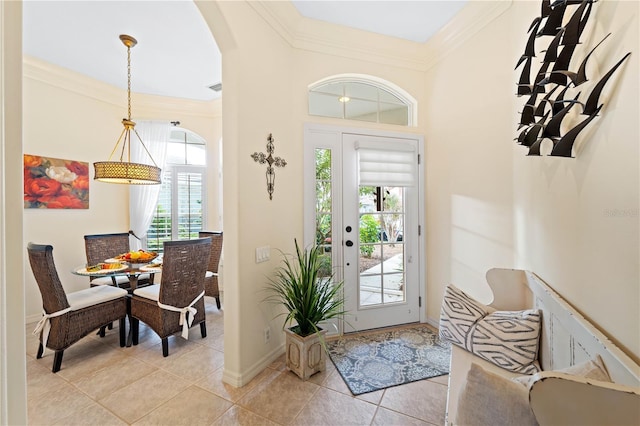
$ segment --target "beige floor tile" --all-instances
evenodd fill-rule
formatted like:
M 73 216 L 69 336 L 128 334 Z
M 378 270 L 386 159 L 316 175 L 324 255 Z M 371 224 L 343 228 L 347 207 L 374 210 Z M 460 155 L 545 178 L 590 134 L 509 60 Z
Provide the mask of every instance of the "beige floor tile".
M 321 385 L 325 387 L 342 393 L 348 395 L 353 395 L 338 371 L 336 370 L 327 377 Z
M 188 382 L 174 375 L 164 371 L 159 370 L 115 392 L 101 400 L 99 402 L 116 415 L 129 423 L 133 423 L 172 398 L 188 386 Z
M 255 413 L 257 413 L 277 423 L 286 424 L 290 423 L 300 411 L 309 401 L 319 388 L 318 385 L 301 380 L 295 374 L 288 372 L 281 372 L 275 379 L 263 380 L 243 397 L 238 402 L 239 405 Z
M 121 351 L 115 349 L 98 341 L 93 342 L 86 338 L 84 342 L 79 342 L 65 350 L 60 371 L 57 374 L 69 381 L 74 382 L 96 371 L 109 367 L 119 361 L 126 359 L 126 355 Z M 47 355 L 41 360 L 46 359 L 51 363 L 53 359 L 53 351 L 47 351 Z
M 75 382 L 77 387 L 95 400 L 101 400 L 116 391 L 154 372 L 157 368 L 136 359 L 130 357 L 126 357 L 116 362 L 112 365 L 106 368 L 91 373 Z
M 268 368 L 264 370 L 251 380 L 249 383 L 242 387 L 238 388 L 223 382 L 222 377 L 224 371 L 222 367 L 206 376 L 195 384 L 217 395 L 232 402 L 236 402 L 249 391 L 255 387 L 259 383 L 266 378 L 271 377 L 275 378 L 279 373 Z
M 318 372 L 309 377 L 308 381 L 316 384 L 320 385 L 332 374 L 336 371 L 335 367 L 331 361 L 327 360 L 324 371 Z
M 447 387 L 441 384 L 432 382 L 427 380 L 423 380 L 411 383 L 386 389 L 383 397 L 380 406 L 417 418 L 430 423 L 439 424 L 444 424 L 445 419 L 446 399 Z
M 169 338 L 170 356 L 162 358 L 161 341 L 153 331 L 141 322 L 139 346 L 119 348 L 117 326 L 103 339 L 92 333 L 65 351 L 61 372 L 55 374 L 51 372 L 53 353 L 49 350 L 43 359 L 35 360 L 39 340 L 30 333 L 36 323 L 26 325 L 27 402 L 30 425 L 107 425 L 138 424 L 275 425 L 303 424 L 324 425 L 360 424 L 383 425 L 441 425 L 444 420 L 448 375 L 361 395 L 354 397 L 329 359 L 324 372 L 315 375 L 305 382 L 286 369 L 283 354 L 241 389 L 222 383 L 223 366 L 224 314 L 212 304 L 207 304 L 207 338 L 201 339 L 199 327 L 192 327 L 188 341 L 176 335 Z
M 179 333 L 168 338 L 169 355 L 167 357 L 163 357 L 161 340 L 159 338 L 157 344 L 149 347 L 145 347 L 143 350 L 135 349 L 130 353 L 136 358 L 160 368 L 165 368 L 176 360 L 175 359 L 201 346 L 199 343 L 193 341 L 191 336 L 189 340 L 183 339 Z M 200 339 L 199 335 L 197 339 Z
M 272 362 L 268 367 L 274 370 L 281 371 L 286 371 L 286 365 L 285 354 L 282 354 L 282 355 Z
M 428 425 L 429 423 L 423 421 L 406 415 L 389 410 L 383 407 L 379 407 L 377 411 L 371 426 L 386 426 L 391 425 L 414 426 Z
M 51 365 L 46 364 L 41 364 L 39 360 L 31 359 L 27 359 L 26 365 L 27 393 L 28 399 L 34 401 L 51 391 L 51 389 L 69 383 L 58 375 L 51 372 Z
M 367 402 L 355 399 L 355 398 L 329 389 L 321 388 L 313 395 L 312 400 L 305 406 L 294 420 L 292 424 L 297 425 L 370 425 L 376 411 L 376 406 Z
M 266 418 L 251 412 L 236 405 L 235 405 L 222 415 L 219 419 L 214 422 L 212 426 L 277 426 L 278 424 L 273 422 Z
M 35 398 L 27 396 L 27 409 L 28 423 L 32 425 L 41 425 L 52 424 L 65 417 L 70 416 L 88 406 L 95 404 L 90 398 L 78 390 L 72 385 L 66 382 L 59 382 L 45 393 Z
M 173 425 L 209 425 L 230 408 L 233 404 L 201 388 L 194 386 L 190 386 L 170 400 L 138 421 L 133 424 L 138 425 L 156 425 L 160 424 Z
M 384 394 L 385 390 L 383 389 L 384 390 L 373 391 L 375 392 L 370 392 L 358 395 L 356 398 L 359 399 L 378 405 L 380 402 Z
M 120 419 L 104 407 L 97 403 L 93 403 L 51 424 L 63 426 L 84 426 L 89 425 L 112 426 L 116 426 L 127 425 L 127 423 Z
M 180 356 L 174 355 L 172 359 L 163 367 L 168 371 L 191 382 L 195 382 L 212 373 L 224 365 L 224 354 L 214 349 L 204 346 L 199 346 L 193 350 Z M 170 354 L 168 358 L 173 356 Z
M 220 334 L 222 335 L 215 336 L 213 337 L 208 335 L 207 338 L 202 340 L 201 342 L 203 346 L 206 346 L 224 353 L 224 334 Z
M 443 385 L 448 386 L 449 375 L 447 374 L 445 375 L 439 376 L 428 379 L 430 381 L 438 383 Z

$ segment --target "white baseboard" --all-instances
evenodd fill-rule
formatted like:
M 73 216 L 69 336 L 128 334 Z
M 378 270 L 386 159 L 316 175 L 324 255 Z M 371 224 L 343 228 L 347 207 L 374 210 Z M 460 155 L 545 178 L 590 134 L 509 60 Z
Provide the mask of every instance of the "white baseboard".
M 426 321 L 426 323 L 432 326 L 437 329 L 439 328 L 439 319 L 427 318 Z
M 241 387 L 247 384 L 284 353 L 285 345 L 283 343 L 267 354 L 250 368 L 246 371 L 241 373 L 237 373 L 224 369 L 223 374 L 222 381 L 236 387 Z

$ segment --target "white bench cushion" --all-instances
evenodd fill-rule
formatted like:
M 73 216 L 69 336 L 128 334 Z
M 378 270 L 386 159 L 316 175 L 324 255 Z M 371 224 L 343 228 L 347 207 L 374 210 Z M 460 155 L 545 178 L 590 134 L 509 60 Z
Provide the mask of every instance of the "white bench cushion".
M 127 292 L 126 290 L 111 286 L 96 286 L 74 292 L 67 293 L 67 299 L 72 310 L 79 310 L 83 308 L 123 297 L 127 296 Z
M 510 426 L 514 425 L 523 426 L 528 425 L 537 426 L 538 423 L 530 406 L 528 390 L 523 386 L 492 372 L 487 371 L 477 364 L 472 363 L 466 379 L 466 385 L 460 394 L 458 403 L 456 425 L 493 426 Z

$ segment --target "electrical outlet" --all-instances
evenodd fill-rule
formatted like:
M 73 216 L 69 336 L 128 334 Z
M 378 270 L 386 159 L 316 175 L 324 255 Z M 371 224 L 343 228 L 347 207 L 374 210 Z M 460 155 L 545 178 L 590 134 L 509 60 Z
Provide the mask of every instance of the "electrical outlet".
M 264 330 L 264 342 L 265 344 L 269 342 L 270 340 L 270 328 L 268 325 Z

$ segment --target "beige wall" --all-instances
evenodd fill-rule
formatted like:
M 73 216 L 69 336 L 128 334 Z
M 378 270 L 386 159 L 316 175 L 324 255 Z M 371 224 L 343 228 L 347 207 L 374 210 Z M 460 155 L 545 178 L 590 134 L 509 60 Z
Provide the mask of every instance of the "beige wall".
M 378 60 L 295 48 L 258 15 L 253 5 L 241 2 L 206 2 L 198 4 L 223 52 L 224 116 L 225 322 L 225 380 L 236 385 L 247 381 L 280 353 L 282 337 L 276 332 L 268 346 L 262 342 L 262 329 L 267 325 L 277 332 L 282 323 L 262 301 L 261 287 L 280 259 L 276 249 L 291 251 L 294 237 L 302 238 L 302 131 L 304 121 L 338 124 L 331 120 L 312 119 L 306 115 L 306 85 L 329 75 L 354 72 L 377 76 L 397 84 L 418 99 L 420 107 L 417 133 L 425 134 L 426 151 L 427 287 L 427 318 L 437 320 L 444 285 L 451 282 L 481 293 L 484 271 L 492 266 L 523 267 L 535 271 L 637 359 L 640 354 L 638 274 L 638 2 L 597 2 L 592 20 L 616 36 L 597 57 L 605 70 L 627 51 L 635 52 L 610 83 L 604 114 L 591 124 L 590 137 L 576 159 L 528 158 L 513 142 L 520 103 L 514 96 L 516 77 L 513 68 L 526 40 L 526 28 L 538 11 L 535 2 L 516 2 L 509 10 L 452 51 L 427 72 Z M 117 139 L 124 100 L 108 90 L 89 83 L 98 94 L 63 90 L 56 84 L 24 74 L 24 152 L 91 162 L 105 158 Z M 89 211 L 24 211 L 24 246 L 29 240 L 52 243 L 59 269 L 66 272 L 83 258 L 82 235 L 103 227 L 106 231 L 128 229 L 126 189 L 93 183 Z M 265 189 L 264 167 L 254 163 L 249 154 L 264 150 L 268 133 L 274 134 L 276 154 L 288 160 L 287 168 L 277 170 L 275 198 L 270 202 Z M 134 109 L 152 118 L 176 119 L 207 138 L 219 139 L 219 130 L 206 130 L 221 121 L 217 113 L 157 117 L 146 109 L 146 101 L 133 96 Z M 39 298 L 29 270 L 25 268 L 27 316 L 39 313 Z M 254 263 L 255 248 L 266 245 L 272 248 L 270 262 Z M 84 287 L 86 281 L 69 275 L 71 289 Z M 383 49 L 392 51 L 395 41 L 389 39 Z M 204 128 L 196 129 L 187 124 L 191 121 Z M 396 126 L 380 126 L 384 129 L 399 130 Z M 615 218 L 610 212 L 624 212 Z
M 126 114 L 126 92 L 64 69 L 30 58 L 25 58 L 23 93 L 23 153 L 88 162 L 93 176 L 93 162 L 107 159 L 122 129 L 121 120 Z M 84 263 L 85 257 L 83 236 L 87 234 L 121 232 L 129 230 L 128 186 L 102 183 L 90 180 L 90 209 L 73 210 L 23 209 L 24 224 L 23 247 L 29 242 L 51 244 L 54 248 L 54 256 L 60 277 L 67 292 L 86 288 L 88 279 L 70 274 L 71 269 Z M 182 126 L 198 133 L 208 141 L 209 168 L 208 179 L 209 196 L 208 200 L 209 220 L 205 227 L 218 230 L 217 181 L 218 144 L 221 137 L 220 109 L 215 102 L 198 102 L 137 94 L 132 93 L 132 119 L 180 120 Z M 41 313 L 41 298 L 27 260 L 25 260 L 26 322 L 36 321 Z
M 493 266 L 529 268 L 539 274 L 638 359 L 638 181 L 637 62 L 627 64 L 610 88 L 614 90 L 603 118 L 595 121 L 589 133 L 592 143 L 575 159 L 525 158 L 525 152 L 513 142 L 521 102 L 515 96 L 517 75 L 513 68 L 524 47 L 528 25 L 540 10 L 537 2 L 516 2 L 505 12 L 451 49 L 446 43 L 428 51 L 448 51 L 425 72 L 403 60 L 397 64 L 362 52 L 349 56 L 329 42 L 325 50 L 307 39 L 295 37 L 259 13 L 260 5 L 241 2 L 197 3 L 223 52 L 224 101 L 225 224 L 227 259 L 225 274 L 227 284 L 225 346 L 225 380 L 239 385 L 257 373 L 279 350 L 282 340 L 277 332 L 269 345 L 262 343 L 262 330 L 267 325 L 277 329 L 281 324 L 263 303 L 259 290 L 279 260 L 274 248 L 290 251 L 293 237 L 302 236 L 302 126 L 305 121 L 338 124 L 345 122 L 306 116 L 306 85 L 332 74 L 361 73 L 377 76 L 397 84 L 418 99 L 420 107 L 417 132 L 426 134 L 427 298 L 427 318 L 437 322 L 444 287 L 451 281 L 486 299 L 485 271 Z M 613 63 L 623 50 L 638 51 L 637 2 L 600 2 L 591 21 L 616 33 L 617 41 L 601 51 L 602 68 Z M 276 190 L 273 201 L 268 200 L 264 186 L 264 172 L 248 157 L 252 152 L 264 150 L 265 137 L 272 131 L 277 154 L 289 161 L 287 167 L 276 171 Z M 254 264 L 255 247 L 272 246 L 272 261 Z M 369 35 L 371 51 L 393 51 L 395 40 L 382 41 Z M 610 219 L 602 214 L 605 209 L 620 209 L 633 217 Z M 335 40 L 335 33 L 324 26 L 326 36 Z M 399 52 L 406 52 L 406 44 L 397 44 Z M 487 9 L 495 7 L 495 2 L 484 2 Z M 604 303 L 606 293 L 617 295 Z M 429 58 L 415 63 L 431 63 Z
M 368 74 L 394 82 L 419 100 L 424 96 L 422 73 L 367 61 L 292 48 L 249 4 L 240 2 L 205 3 L 197 4 L 209 24 L 223 54 L 223 76 L 225 95 L 223 100 L 224 122 L 224 174 L 225 266 L 225 381 L 238 385 L 245 383 L 281 353 L 283 343 L 282 318 L 274 318 L 278 312 L 262 300 L 266 295 L 263 291 L 267 278 L 281 260 L 278 250 L 292 252 L 294 238 L 303 239 L 303 124 L 308 121 L 345 125 L 342 121 L 307 116 L 307 86 L 327 76 L 345 73 Z M 255 163 L 250 156 L 253 152 L 264 152 L 268 133 L 275 137 L 275 155 L 285 158 L 288 166 L 276 170 L 275 191 L 271 202 L 266 191 L 264 167 Z M 255 264 L 255 248 L 266 245 L 271 246 L 271 261 Z M 262 337 L 265 325 L 273 330 L 271 342 L 265 344 Z M 398 126 L 373 126 L 380 129 L 407 130 Z M 350 126 L 363 127 L 363 123 L 349 122 Z M 422 128 L 410 129 L 420 134 Z
M 0 114 L 2 118 L 0 122 L 0 318 L 0 390 L 0 425 L 19 425 L 27 423 L 27 403 L 24 319 L 25 311 L 24 302 L 23 269 L 14 265 L 21 265 L 26 257 L 22 247 L 22 187 L 18 184 L 22 178 L 22 27 L 22 10 L 20 2 L 0 2 Z
M 428 277 L 430 297 L 428 316 L 436 316 L 444 285 L 451 282 L 480 295 L 484 294 L 484 272 L 492 266 L 526 268 L 538 274 L 636 360 L 640 358 L 639 190 L 639 153 L 638 2 L 609 1 L 596 3 L 583 38 L 586 45 L 593 46 L 609 32 L 614 34 L 591 56 L 587 75 L 595 81 L 629 51 L 634 53 L 611 79 L 601 99 L 605 106 L 600 117 L 593 121 L 578 138 L 577 158 L 526 157 L 527 150 L 513 142 L 524 99 L 514 96 L 519 73 L 513 69 L 526 44 L 528 26 L 539 13 L 539 2 L 515 2 L 509 10 L 427 72 L 427 159 Z
M 514 149 L 514 209 L 516 225 L 517 265 L 532 270 L 549 283 L 563 296 L 634 358 L 636 362 L 640 361 L 640 151 L 639 117 L 640 89 L 639 57 L 640 51 L 639 21 L 640 3 L 636 1 L 606 1 L 596 3 L 585 36 L 588 45 L 596 45 L 608 32 L 613 33 L 590 57 L 587 76 L 595 80 L 607 71 L 628 52 L 634 52 L 608 82 L 600 99 L 604 106 L 600 115 L 583 132 L 578 141 L 578 151 L 575 159 L 539 158 L 525 158 L 522 149 Z M 522 29 L 529 23 L 519 16 L 537 13 L 536 9 L 527 4 L 519 5 L 509 16 Z M 512 50 L 512 57 L 516 58 L 517 50 Z

